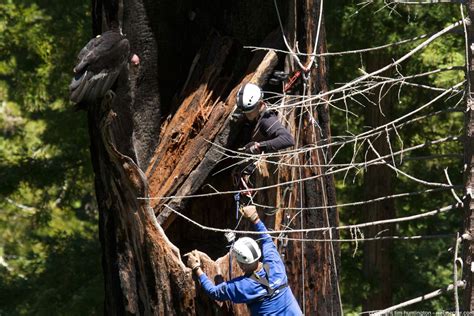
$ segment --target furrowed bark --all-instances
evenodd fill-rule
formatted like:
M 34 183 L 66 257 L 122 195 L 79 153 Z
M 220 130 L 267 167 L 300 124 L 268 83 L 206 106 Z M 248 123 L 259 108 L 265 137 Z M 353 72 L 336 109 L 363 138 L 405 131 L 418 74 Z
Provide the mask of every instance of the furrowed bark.
M 364 244 L 364 259 L 363 270 L 365 279 L 370 281 L 372 291 L 370 297 L 363 304 L 363 311 L 379 310 L 392 305 L 392 250 L 393 240 L 381 240 Z M 368 200 L 393 194 L 392 181 L 392 170 L 384 165 L 368 166 L 364 175 L 365 199 Z M 391 111 L 393 99 L 389 90 L 392 87 L 383 87 L 375 90 L 372 99 L 375 105 L 365 108 L 366 125 L 375 128 L 391 121 Z M 395 206 L 393 200 L 388 199 L 380 202 L 366 205 L 362 222 L 371 222 L 395 217 Z M 390 58 L 379 53 L 375 53 L 368 56 L 368 73 L 379 69 L 390 62 Z M 370 141 L 379 154 L 384 155 L 390 154 L 390 149 L 386 134 L 384 132 L 378 137 Z M 394 235 L 394 225 L 368 227 L 363 234 L 367 237 L 373 237 L 383 231 L 385 235 Z M 378 157 L 369 146 L 366 146 L 367 154 L 366 159 L 370 160 Z
M 191 314 L 193 309 L 193 293 L 181 290 L 187 287 L 192 288 L 190 274 L 181 262 L 178 249 L 170 243 L 157 223 L 152 210 L 147 200 L 138 200 L 137 197 L 147 196 L 147 184 L 143 173 L 132 159 L 119 151 L 117 144 L 132 135 L 123 134 L 124 126 L 131 124 L 130 117 L 119 116 L 117 108 L 126 104 L 121 103 L 122 99 L 115 97 L 110 106 L 106 100 L 89 111 L 90 130 L 92 142 L 91 151 L 93 155 L 94 169 L 96 176 L 96 191 L 100 212 L 100 224 L 101 240 L 104 252 L 103 261 L 104 273 L 106 277 L 106 313 L 115 315 L 127 313 L 137 315 L 150 315 L 165 312 L 169 314 Z M 166 269 L 169 273 L 161 274 L 162 269 Z
M 234 227 L 236 223 L 233 199 L 229 196 L 193 199 L 146 199 L 150 197 L 183 196 L 204 192 L 206 183 L 212 184 L 220 190 L 233 189 L 229 172 L 214 176 L 214 172 L 227 165 L 221 161 L 222 155 L 211 142 L 224 147 L 232 147 L 240 128 L 231 117 L 235 104 L 235 95 L 241 83 L 250 81 L 264 86 L 272 69 L 282 66 L 274 52 L 251 53 L 242 49 L 242 43 L 259 44 L 264 34 L 270 34 L 260 46 L 281 48 L 282 36 L 280 30 L 270 35 L 271 30 L 277 28 L 272 1 L 251 2 L 184 2 L 136 0 L 96 0 L 94 13 L 94 27 L 97 33 L 100 25 L 108 25 L 114 19 L 120 20 L 119 13 L 113 11 L 123 7 L 123 28 L 131 43 L 132 51 L 140 56 L 142 62 L 139 68 L 123 74 L 117 84 L 116 96 L 111 103 L 100 102 L 89 109 L 89 123 L 91 139 L 91 153 L 96 179 L 96 191 L 100 212 L 100 229 L 105 279 L 106 313 L 114 315 L 130 314 L 137 315 L 248 315 L 247 306 L 211 301 L 193 280 L 191 271 L 184 266 L 180 253 L 196 248 L 202 251 L 203 269 L 215 283 L 241 275 L 235 260 L 230 261 L 222 234 L 203 231 L 171 213 L 164 207 L 165 203 L 205 225 L 223 227 Z M 288 268 L 290 285 L 300 302 L 304 301 L 307 314 L 337 314 L 339 309 L 336 298 L 334 266 L 338 266 L 338 249 L 327 243 L 305 244 L 289 242 L 283 254 Z M 259 199 L 270 205 L 293 206 L 336 205 L 332 176 L 321 181 L 305 183 L 302 187 L 280 188 L 259 193 Z M 297 131 L 299 119 L 294 110 L 288 117 L 294 134 L 300 133 L 300 145 L 311 144 L 330 136 L 328 107 L 309 110 L 322 128 L 315 133 L 310 116 L 304 114 L 302 130 Z M 306 24 L 292 31 L 299 34 L 291 40 L 304 43 L 306 52 L 312 52 L 318 16 L 318 2 L 307 1 L 297 7 Z M 337 209 L 324 213 L 303 213 L 302 227 L 337 225 Z M 326 89 L 324 61 L 319 59 L 309 75 L 308 90 L 312 94 Z M 273 173 L 272 166 L 257 176 L 258 185 L 272 184 L 291 178 L 287 170 Z M 262 217 L 269 228 L 279 228 L 291 212 L 277 212 L 275 217 Z M 322 163 L 323 152 L 314 152 L 311 157 L 300 157 L 301 162 Z M 300 176 L 319 174 L 325 170 L 304 168 Z M 321 33 L 318 52 L 324 50 L 324 33 Z M 300 288 L 302 274 L 306 279 Z
M 130 101 L 127 77 L 124 73 L 120 80 L 124 85 L 119 86 L 116 95 L 113 99 L 105 99 L 89 110 L 90 133 L 92 142 L 91 149 L 96 177 L 96 192 L 99 203 L 101 241 L 103 248 L 103 265 L 105 277 L 106 313 L 114 315 L 128 314 L 137 315 L 217 315 L 231 313 L 245 315 L 247 311 L 245 305 L 234 307 L 229 303 L 225 304 L 214 302 L 201 292 L 196 293 L 190 269 L 186 268 L 181 260 L 180 252 L 169 240 L 157 220 L 148 200 L 139 197 L 148 197 L 148 187 L 146 177 L 133 159 L 119 151 L 118 148 L 131 143 L 130 125 L 132 124 L 131 116 L 123 115 Z M 203 255 L 204 268 L 211 279 L 221 281 L 228 277 L 229 264 L 227 256 L 215 262 Z M 241 273 L 234 261 L 232 270 Z M 129 147 L 128 152 L 134 152 Z
M 370 311 L 382 309 L 392 305 L 392 263 L 391 254 L 393 241 L 389 240 L 381 240 L 364 244 L 364 276 L 373 286 L 370 298 L 363 303 L 363 311 Z M 392 170 L 384 165 L 368 166 L 364 177 L 365 199 L 368 200 L 393 194 L 392 181 Z M 374 94 L 371 98 L 375 105 L 365 108 L 366 125 L 375 128 L 385 124 L 391 120 L 392 97 L 388 87 L 384 87 L 374 90 Z M 376 203 L 368 204 L 362 222 L 371 222 L 395 217 L 395 206 L 393 200 L 387 200 Z M 390 62 L 390 58 L 379 53 L 369 54 L 368 67 L 369 72 L 379 69 Z M 390 154 L 390 149 L 386 133 L 370 141 L 379 154 L 384 155 Z M 368 237 L 375 237 L 381 230 L 387 235 L 394 235 L 394 229 L 393 224 L 376 227 L 368 227 L 364 235 Z M 371 148 L 367 145 L 367 161 L 378 157 Z
M 340 264 L 338 243 L 290 242 L 282 246 L 286 260 L 289 281 L 304 313 L 311 315 L 338 315 L 342 314 L 339 296 L 338 278 Z M 289 7 L 288 35 L 293 50 L 300 44 L 299 49 L 307 53 L 312 53 L 316 44 L 318 53 L 325 51 L 325 39 L 324 22 L 322 20 L 318 43 L 314 42 L 316 37 L 319 20 L 320 1 L 307 0 L 302 2 L 292 1 Z M 294 115 L 289 117 L 291 128 L 294 132 L 298 147 L 317 144 L 323 144 L 331 141 L 331 135 L 328 104 L 316 106 L 308 102 L 303 108 L 294 111 Z M 311 181 L 307 181 L 289 187 L 291 194 L 284 194 L 285 188 L 280 188 L 280 198 L 283 203 L 288 203 L 292 207 L 305 207 L 335 205 L 336 199 L 334 181 L 333 176 L 326 176 Z M 295 217 L 290 227 L 301 229 L 312 227 L 338 226 L 338 213 L 336 208 L 331 208 L 318 211 L 304 211 L 297 215 L 297 211 L 287 212 L 275 221 L 288 225 L 288 219 Z M 307 74 L 307 80 L 303 81 L 298 91 L 302 96 L 304 90 L 308 96 L 327 91 L 326 74 L 327 70 L 326 62 L 323 58 L 315 59 L 313 67 Z M 324 173 L 327 168 L 319 167 L 301 167 L 290 170 L 282 169 L 280 181 L 310 177 Z M 309 155 L 299 155 L 292 163 L 304 165 L 309 164 L 324 164 L 331 159 L 332 153 L 330 148 L 324 152 L 320 150 L 314 151 Z M 331 239 L 340 237 L 336 230 L 328 234 L 316 233 L 302 234 L 298 238 Z M 290 72 L 301 70 L 293 59 L 287 58 Z M 309 58 L 300 60 L 306 67 L 309 63 Z

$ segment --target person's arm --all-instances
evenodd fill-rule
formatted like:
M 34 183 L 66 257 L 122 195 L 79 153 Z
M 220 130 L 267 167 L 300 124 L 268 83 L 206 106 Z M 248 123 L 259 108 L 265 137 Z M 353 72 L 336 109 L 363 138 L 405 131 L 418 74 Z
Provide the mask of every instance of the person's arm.
M 238 278 L 225 282 L 215 285 L 213 283 L 202 270 L 203 269 L 199 268 L 194 271 L 198 277 L 202 287 L 205 292 L 210 298 L 218 301 L 222 301 L 229 300 L 235 303 L 245 303 L 254 299 L 258 297 L 258 293 L 254 293 L 253 288 L 250 287 L 249 282 L 244 279 L 246 278 Z
M 231 300 L 231 298 L 227 290 L 227 283 L 225 282 L 215 285 L 213 283 L 202 270 L 203 269 L 199 268 L 194 271 L 198 277 L 199 280 L 203 289 L 212 299 L 220 301 Z
M 280 262 L 283 264 L 277 249 L 270 235 L 266 233 L 262 233 L 259 239 L 261 243 L 262 252 L 263 256 L 263 262 L 276 261 Z M 259 220 L 254 223 L 255 230 L 263 232 L 268 231 L 268 230 L 264 224 L 261 220 Z
M 261 242 L 261 246 L 263 255 L 263 262 L 268 262 L 273 261 L 283 265 L 280 256 L 276 247 L 270 235 L 266 233 L 262 233 L 259 237 L 259 241 Z M 254 225 L 255 230 L 260 232 L 264 232 L 269 231 L 264 224 L 260 219 L 257 212 L 256 208 L 252 205 L 253 206 L 247 206 L 243 209 L 243 213 L 245 217 L 249 219 Z
M 261 220 L 260 220 L 255 206 L 251 205 L 252 206 L 247 206 L 242 209 L 242 214 L 253 223 L 256 231 L 261 232 L 259 240 L 261 243 L 261 247 L 263 256 L 263 263 L 268 264 L 270 273 L 268 276 L 269 281 L 271 286 L 275 288 L 279 286 L 288 282 L 287 279 L 285 266 L 275 245 L 271 237 L 268 233 L 263 232 L 269 231 Z
M 231 299 L 231 296 L 228 291 L 226 282 L 220 284 L 216 286 L 212 283 L 202 269 L 201 266 L 200 253 L 196 250 L 194 250 L 184 255 L 187 259 L 186 265 L 191 268 L 193 273 L 198 277 L 204 290 L 212 299 L 222 301 Z
M 261 119 L 261 123 L 260 130 L 268 139 L 259 143 L 261 151 L 272 152 L 289 147 L 294 146 L 295 142 L 293 137 L 290 133 L 279 121 L 276 115 L 266 115 Z

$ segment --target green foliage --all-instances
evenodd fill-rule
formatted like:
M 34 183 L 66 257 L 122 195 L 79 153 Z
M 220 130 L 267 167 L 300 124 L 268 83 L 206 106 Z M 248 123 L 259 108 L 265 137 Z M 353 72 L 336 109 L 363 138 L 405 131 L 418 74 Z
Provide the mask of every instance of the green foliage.
M 67 94 L 67 85 L 63 84 L 68 81 L 76 55 L 81 47 L 90 37 L 90 17 L 86 14 L 89 10 L 83 1 L 74 0 L 72 1 L 56 1 L 52 4 L 44 1 L 11 1 L 0 6 L 0 31 L 0 76 L 8 86 L 9 99 L 14 101 L 29 109 L 43 109 L 53 103 L 58 98 L 65 98 Z
M 37 240 L 45 247 L 43 251 L 47 254 L 47 258 L 43 261 L 32 264 L 36 271 L 20 277 L 15 277 L 6 269 L 0 269 L 0 304 L 3 312 L 8 315 L 98 315 L 103 314 L 101 307 L 103 303 L 103 283 L 101 270 L 98 263 L 100 254 L 97 240 L 87 239 L 84 233 L 78 234 L 70 234 L 58 232 L 51 237 L 47 237 Z M 90 231 L 87 235 L 94 236 L 95 232 Z
M 97 228 L 97 213 L 93 195 L 93 182 L 88 150 L 88 135 L 85 114 L 72 112 L 67 101 L 67 89 L 76 53 L 90 37 L 89 2 L 77 0 L 45 1 L 8 0 L 0 4 L 0 174 L 2 181 L 0 197 L 0 315 L 89 315 L 102 314 L 103 291 Z M 457 6 L 386 6 L 384 1 L 335 1 L 325 1 L 325 20 L 329 51 L 342 51 L 381 45 L 437 31 L 461 18 Z M 453 245 L 450 239 L 394 242 L 392 257 L 394 268 L 393 275 L 394 303 L 405 301 L 451 283 L 452 255 L 446 250 Z M 360 312 L 362 303 L 377 289 L 378 283 L 364 277 L 362 245 L 342 244 L 342 289 L 345 312 L 350 315 Z M 464 46 L 462 37 L 451 34 L 436 41 L 396 69 L 402 74 L 407 75 L 464 64 Z M 451 135 L 462 135 L 463 113 L 445 113 L 425 118 L 399 129 L 403 143 L 395 136 L 391 145 L 397 150 Z M 421 43 L 417 41 L 387 49 L 380 53 L 357 54 L 330 58 L 329 82 L 333 84 L 350 81 L 360 75 L 360 69 L 368 71 L 374 59 L 398 58 Z M 437 160 L 405 160 L 400 167 L 406 172 L 426 181 L 445 182 L 439 177 L 447 167 L 453 183 L 462 183 L 462 167 L 459 159 L 450 158 Z M 460 222 L 460 216 L 456 211 L 396 226 L 396 235 L 429 235 L 456 232 Z M 331 113 L 333 135 L 356 134 L 366 130 L 364 110 L 357 101 L 365 101 L 359 96 L 346 104 L 357 116 L 335 111 Z M 396 199 L 397 217 L 411 215 L 453 203 L 450 192 Z M 434 98 L 437 93 L 406 86 L 393 88 L 398 94 L 392 108 L 391 118 L 405 114 Z M 336 177 L 339 203 L 359 201 L 363 195 L 363 170 Z M 461 81 L 465 75 L 459 70 L 441 72 L 412 81 L 438 87 L 449 87 Z M 423 148 L 406 156 L 422 156 L 463 152 L 460 143 L 453 141 Z M 415 306 L 414 310 L 446 310 L 452 306 L 452 298 L 444 296 Z M 342 224 L 360 223 L 364 210 L 362 206 L 342 208 L 340 215 Z M 394 178 L 395 193 L 419 191 L 421 186 L 400 175 Z M 456 106 L 459 95 L 443 100 L 422 111 L 422 115 Z M 346 163 L 352 155 L 352 147 L 342 149 L 338 162 Z M 245 26 L 235 31 L 246 33 Z M 357 158 L 363 160 L 363 151 Z M 345 104 L 336 104 L 344 109 Z
M 92 176 L 88 148 L 88 135 L 85 114 L 73 112 L 67 98 L 71 69 L 78 51 L 90 36 L 90 20 L 88 4 L 78 0 L 49 2 L 43 1 L 10 1 L 0 4 L 0 131 L 0 174 L 2 181 L 0 192 L 0 276 L 0 315 L 92 315 L 101 313 L 103 299 L 97 226 L 97 211 L 93 195 Z
M 335 1 L 326 4 L 326 18 L 328 47 L 328 51 L 343 51 L 378 46 L 425 34 L 434 33 L 462 18 L 458 6 L 395 6 L 383 1 L 360 2 L 356 1 L 347 2 Z M 390 256 L 394 268 L 392 272 L 393 290 L 393 303 L 399 303 L 446 286 L 452 282 L 452 254 L 447 251 L 452 245 L 454 239 L 430 239 L 421 241 L 395 241 Z M 450 136 L 462 136 L 464 117 L 462 112 L 443 112 L 432 116 L 428 113 L 455 108 L 462 110 L 462 105 L 457 105 L 463 94 L 451 94 L 415 115 L 426 117 L 397 130 L 403 142 L 395 134 L 391 133 L 391 145 L 394 151 Z M 462 144 L 458 141 L 451 141 L 429 146 L 404 154 L 405 160 L 399 167 L 409 174 L 426 181 L 446 183 L 443 169 L 448 168 L 451 181 L 456 184 L 462 184 L 462 157 L 410 160 L 410 158 L 453 153 L 463 154 Z M 399 73 L 392 72 L 389 76 L 411 75 L 454 66 L 464 67 L 464 36 L 449 34 L 439 38 L 396 68 Z M 362 301 L 370 299 L 381 283 L 363 277 L 363 245 L 359 243 L 357 253 L 354 244 L 342 244 L 342 300 L 347 314 L 362 312 Z M 371 71 L 370 64 L 378 60 L 387 60 L 382 66 L 402 56 L 421 43 L 421 40 L 375 52 L 330 58 L 330 83 L 347 82 L 361 75 L 359 68 Z M 461 223 L 461 217 L 458 210 L 436 216 L 395 225 L 395 235 L 404 236 L 446 234 L 457 232 Z M 392 87 L 393 95 L 391 119 L 393 119 L 410 112 L 436 97 L 440 92 L 431 91 L 405 85 Z M 447 192 L 419 195 L 395 200 L 396 216 L 401 217 L 417 214 L 454 203 L 451 193 Z M 348 108 L 358 116 L 350 116 L 346 123 L 345 113 L 331 111 L 333 135 L 357 134 L 366 130 L 365 110 L 357 101 L 368 104 L 367 100 L 357 97 L 347 103 Z M 363 200 L 364 170 L 347 174 L 346 178 L 336 176 L 338 203 Z M 444 88 L 448 88 L 464 80 L 464 73 L 462 68 L 408 80 L 415 83 Z M 424 302 L 404 309 L 435 311 L 451 309 L 454 304 L 451 296 L 446 296 Z M 394 193 L 421 191 L 427 188 L 401 175 L 393 174 Z M 364 206 L 340 208 L 341 223 L 347 224 L 364 222 Z M 352 154 L 352 147 L 343 150 L 338 162 L 348 162 Z M 357 161 L 364 161 L 365 148 L 357 157 Z M 346 104 L 336 104 L 343 109 Z M 342 236 L 350 239 L 350 233 Z

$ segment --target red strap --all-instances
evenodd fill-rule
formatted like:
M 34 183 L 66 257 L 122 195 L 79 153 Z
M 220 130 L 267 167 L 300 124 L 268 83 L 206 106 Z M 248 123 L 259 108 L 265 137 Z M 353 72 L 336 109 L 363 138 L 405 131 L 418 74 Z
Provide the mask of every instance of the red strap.
M 296 81 L 300 76 L 301 75 L 301 71 L 299 70 L 297 70 L 285 85 L 283 91 L 284 92 L 286 93 L 292 87 Z

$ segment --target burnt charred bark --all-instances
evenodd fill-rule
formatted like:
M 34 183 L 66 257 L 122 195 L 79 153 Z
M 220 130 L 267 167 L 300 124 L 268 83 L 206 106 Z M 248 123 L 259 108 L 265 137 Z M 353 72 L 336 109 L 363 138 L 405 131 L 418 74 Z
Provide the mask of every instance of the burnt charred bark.
M 229 262 L 222 234 L 199 230 L 166 208 L 165 204 L 207 226 L 226 228 L 235 225 L 235 207 L 231 196 L 194 199 L 168 198 L 206 192 L 206 183 L 222 191 L 233 190 L 229 172 L 214 173 L 227 166 L 219 147 L 233 147 L 239 128 L 232 117 L 236 92 L 243 81 L 265 85 L 272 70 L 283 64 L 282 57 L 271 51 L 252 53 L 241 48 L 243 44 L 282 48 L 282 35 L 278 28 L 272 1 L 234 3 L 217 1 L 191 2 L 124 0 L 95 0 L 94 5 L 94 30 L 98 34 L 113 23 L 120 23 L 131 44 L 131 50 L 141 57 L 141 66 L 124 71 L 119 78 L 114 97 L 100 101 L 89 109 L 89 127 L 91 139 L 91 153 L 96 179 L 96 192 L 100 214 L 100 234 L 103 253 L 107 314 L 166 315 L 201 315 L 248 314 L 245 306 L 211 301 L 193 281 L 191 273 L 183 264 L 181 253 L 196 248 L 200 249 L 204 272 L 217 282 L 237 276 L 241 273 L 235 262 Z M 340 310 L 337 288 L 338 248 L 330 243 L 289 243 L 284 252 L 289 274 L 290 285 L 308 314 L 338 314 Z M 329 176 L 322 176 L 318 180 L 287 188 L 282 187 L 260 193 L 258 199 L 266 201 L 270 205 L 306 207 L 335 204 L 334 180 Z M 287 28 L 294 42 L 304 43 L 304 51 L 312 52 L 314 45 L 318 45 L 318 52 L 325 51 L 324 26 L 320 34 L 318 43 L 314 43 L 320 2 L 307 0 L 303 3 L 292 2 L 282 15 L 292 15 L 295 26 Z M 330 141 L 329 113 L 327 105 L 315 107 L 311 104 L 290 119 L 290 128 L 299 140 L 299 146 Z M 324 168 L 302 167 L 298 169 L 264 173 L 257 175 L 257 184 L 276 184 L 294 176 L 303 177 L 324 174 Z M 305 212 L 296 227 L 313 227 L 336 226 L 338 220 L 336 208 L 321 212 Z M 312 94 L 327 90 L 325 62 L 320 58 L 308 74 L 307 91 Z M 302 164 L 318 164 L 331 157 L 330 148 L 327 152 L 317 151 L 299 158 Z M 292 212 L 279 211 L 274 217 L 264 218 L 269 227 L 279 229 L 284 218 Z M 336 232 L 332 236 L 309 234 L 305 238 L 338 238 Z M 304 19 L 304 25 L 296 26 L 296 20 Z M 318 123 L 318 129 L 314 129 L 314 118 Z M 306 276 L 303 285 L 300 275 Z

